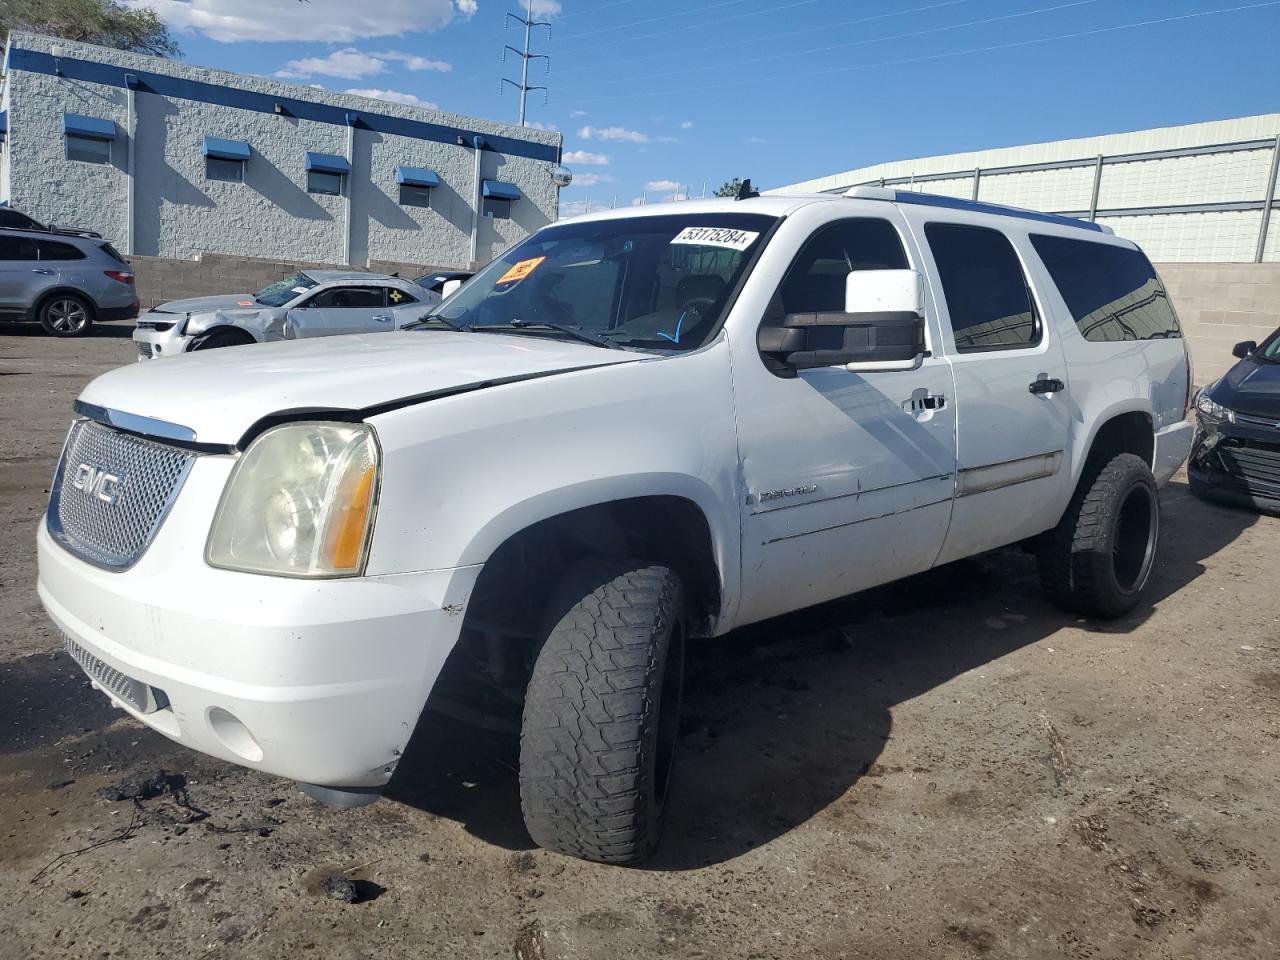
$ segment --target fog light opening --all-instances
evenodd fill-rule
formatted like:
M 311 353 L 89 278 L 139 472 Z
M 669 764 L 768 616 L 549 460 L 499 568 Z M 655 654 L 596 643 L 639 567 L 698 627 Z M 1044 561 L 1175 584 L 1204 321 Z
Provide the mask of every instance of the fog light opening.
M 237 717 L 220 707 L 213 707 L 208 710 L 207 720 L 215 736 L 224 747 L 242 759 L 252 762 L 259 762 L 263 757 L 263 751 L 249 730 Z

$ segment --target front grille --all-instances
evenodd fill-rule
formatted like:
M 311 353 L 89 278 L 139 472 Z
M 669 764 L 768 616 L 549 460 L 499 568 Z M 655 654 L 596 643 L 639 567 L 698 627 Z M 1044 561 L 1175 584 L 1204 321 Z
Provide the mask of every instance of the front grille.
M 72 425 L 54 482 L 48 516 L 50 533 L 69 550 L 89 562 L 110 569 L 125 569 L 137 561 L 156 534 L 197 455 L 190 451 L 121 432 L 86 419 Z
M 63 639 L 64 648 L 84 672 L 110 693 L 142 713 L 151 713 L 168 706 L 168 700 L 164 692 L 128 676 L 109 665 L 64 634 Z
M 1280 489 L 1280 446 L 1245 440 L 1231 439 L 1218 445 L 1219 456 L 1227 473 L 1241 478 L 1254 490 L 1272 495 L 1276 489 Z

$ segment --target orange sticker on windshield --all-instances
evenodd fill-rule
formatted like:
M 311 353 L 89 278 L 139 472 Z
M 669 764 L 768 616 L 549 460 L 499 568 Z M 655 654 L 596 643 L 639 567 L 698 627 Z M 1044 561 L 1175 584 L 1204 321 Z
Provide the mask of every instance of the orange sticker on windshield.
M 523 260 L 514 264 L 496 281 L 495 285 L 510 283 L 522 280 L 534 271 L 546 258 L 544 255 L 539 257 Z

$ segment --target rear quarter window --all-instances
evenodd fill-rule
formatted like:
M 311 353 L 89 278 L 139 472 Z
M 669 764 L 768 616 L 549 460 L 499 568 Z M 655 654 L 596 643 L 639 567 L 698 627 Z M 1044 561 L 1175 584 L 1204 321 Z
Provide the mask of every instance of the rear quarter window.
M 1179 338 L 1181 334 L 1176 316 L 1165 290 L 1146 256 L 1136 249 L 1056 236 L 1032 234 L 1030 240 L 1060 293 L 1083 337 L 1093 342 L 1111 342 Z
M 58 241 L 46 240 L 38 240 L 39 259 L 43 261 L 64 261 L 86 259 L 86 254 L 71 244 Z

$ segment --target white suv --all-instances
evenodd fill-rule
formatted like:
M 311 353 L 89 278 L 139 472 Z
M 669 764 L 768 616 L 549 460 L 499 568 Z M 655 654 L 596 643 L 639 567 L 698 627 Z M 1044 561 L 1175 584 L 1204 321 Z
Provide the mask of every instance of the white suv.
M 1159 278 L 1138 248 L 1090 222 L 865 187 L 842 197 L 754 197 L 606 212 L 545 227 L 480 272 L 415 330 L 202 353 L 111 371 L 82 394 L 39 536 L 39 594 L 73 654 L 105 693 L 140 721 L 194 749 L 333 792 L 375 790 L 391 777 L 428 699 L 451 677 L 476 694 L 469 707 L 521 724 L 520 789 L 527 828 L 540 845 L 593 861 L 636 862 L 656 844 L 677 733 L 684 644 L 1010 543 L 1033 546 L 1050 595 L 1083 615 L 1118 617 L 1136 604 L 1154 563 L 1161 485 L 1188 455 L 1188 356 Z

